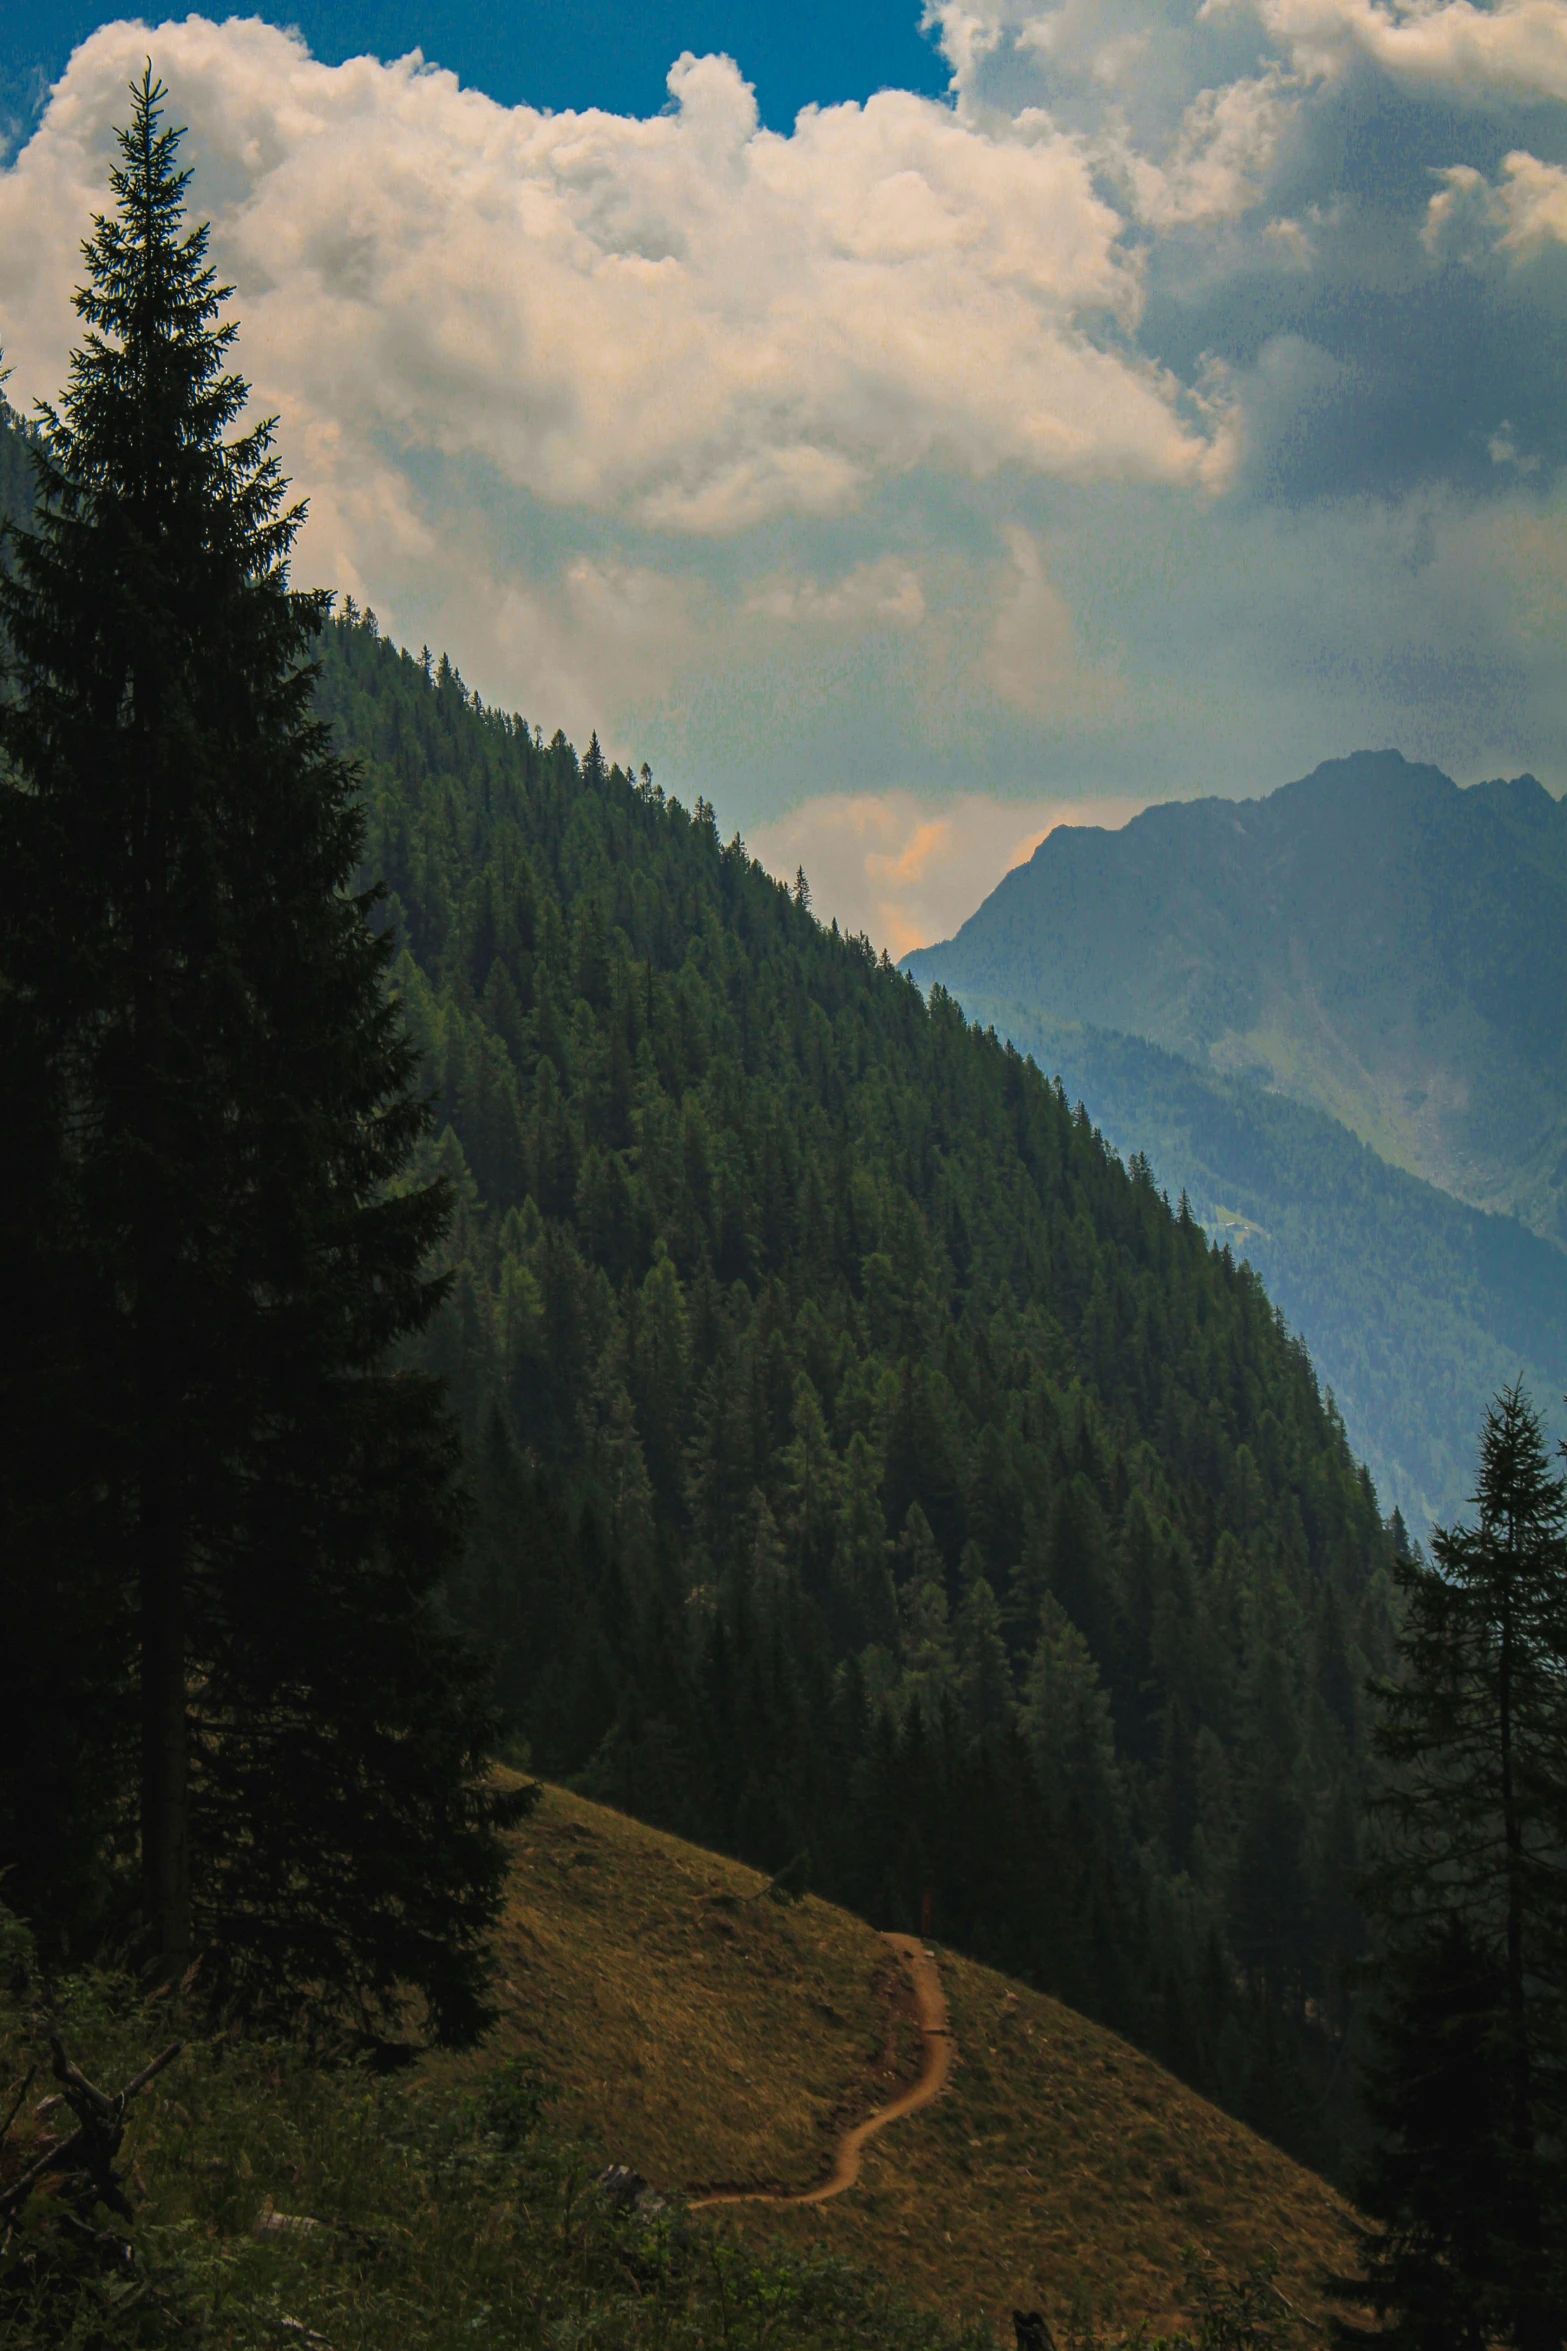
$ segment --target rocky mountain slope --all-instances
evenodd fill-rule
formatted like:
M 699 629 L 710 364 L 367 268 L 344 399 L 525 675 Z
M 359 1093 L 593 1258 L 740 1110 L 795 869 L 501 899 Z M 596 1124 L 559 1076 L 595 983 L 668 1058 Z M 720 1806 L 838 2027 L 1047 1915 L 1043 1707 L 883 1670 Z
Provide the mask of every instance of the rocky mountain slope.
M 981 996 L 1143 1037 L 1216 1073 L 1248 1076 L 1334 1115 L 1388 1160 L 1478 1206 L 1514 1213 L 1538 1232 L 1567 1243 L 1567 809 L 1528 776 L 1461 789 L 1444 775 L 1392 752 L 1358 753 L 1255 801 L 1202 800 L 1153 806 L 1119 832 L 1062 827 L 1001 884 L 953 939 L 907 959 L 921 985 L 938 978 L 963 1001 Z

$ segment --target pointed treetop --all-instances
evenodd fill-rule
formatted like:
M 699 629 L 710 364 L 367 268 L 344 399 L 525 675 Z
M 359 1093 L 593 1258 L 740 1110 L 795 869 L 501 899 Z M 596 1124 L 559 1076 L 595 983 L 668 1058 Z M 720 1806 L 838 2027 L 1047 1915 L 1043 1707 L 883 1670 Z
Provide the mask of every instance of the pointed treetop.
M 208 260 L 209 230 L 205 223 L 185 230 L 185 197 L 191 173 L 177 165 L 184 127 L 162 127 L 166 90 L 148 61 L 139 82 L 131 85 L 132 119 L 115 134 L 120 160 L 109 175 L 116 211 L 95 216 L 92 234 L 82 246 L 88 281 L 75 292 L 74 306 L 88 329 L 83 348 L 73 354 L 63 422 L 43 411 L 61 468 L 90 489 L 106 475 L 120 482 L 140 470 L 143 494 L 164 497 L 177 488 L 178 459 L 156 443 L 166 437 L 203 475 L 223 434 L 245 407 L 249 386 L 225 365 L 238 329 L 232 321 L 213 324 L 233 289 L 219 284 Z M 253 455 L 270 442 L 270 426 L 264 426 Z M 127 448 L 127 435 L 143 445 Z

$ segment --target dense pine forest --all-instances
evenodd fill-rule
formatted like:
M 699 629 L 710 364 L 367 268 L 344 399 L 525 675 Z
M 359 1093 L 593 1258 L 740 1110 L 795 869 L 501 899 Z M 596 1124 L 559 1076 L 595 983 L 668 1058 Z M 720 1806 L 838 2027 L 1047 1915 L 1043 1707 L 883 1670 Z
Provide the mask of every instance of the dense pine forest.
M 1264 1286 L 1028 1059 L 833 925 L 658 783 L 483 705 L 449 663 L 397 650 L 355 606 L 289 584 L 300 508 L 230 356 L 236 338 L 149 61 L 88 239 L 67 386 L 28 433 L 0 417 L 0 1111 L 9 1156 L 0 1199 L 0 1533 L 8 1678 L 0 1719 L 0 2335 L 24 2346 L 327 2337 L 279 2306 L 267 2238 L 355 2263 L 327 2305 L 367 2341 L 467 2342 L 503 2302 L 529 2339 L 702 2340 L 948 2340 L 848 2273 L 798 2260 L 737 2270 L 621 2165 L 596 2174 L 603 2225 L 574 2226 L 583 2153 L 536 2134 L 549 2083 L 504 2062 L 485 2094 L 378 2099 L 366 2086 L 446 2042 L 495 2048 L 507 1888 L 525 1877 L 540 1775 L 761 1866 L 746 1901 L 818 1888 L 872 1921 L 965 1948 L 1105 2019 L 1283 2143 L 1351 2181 L 1369 2220 L 1337 2295 L 1402 2351 L 1559 2351 L 1566 2336 L 1567 1484 L 1520 1379 L 1486 1411 L 1471 1517 L 1411 1547 Z M 1209 2351 L 1276 2343 L 1270 2270 L 1222 2286 L 1197 2248 L 1195 2340 Z M 340 2203 L 372 2185 L 374 2227 L 249 2207 L 257 2175 L 236 2126 L 279 2177 Z M 187 2055 L 191 2104 L 158 2097 L 157 2182 L 117 2169 L 130 2104 Z
M 479 703 L 447 661 L 400 652 L 351 606 L 324 632 L 317 706 L 361 771 L 365 883 L 385 878 L 396 993 L 425 1061 L 436 1117 L 406 1180 L 450 1186 L 449 1291 L 419 1360 L 445 1377 L 465 1433 L 470 1523 L 448 1606 L 489 1662 L 515 1753 L 647 1818 L 808 1882 L 882 1924 L 932 1928 L 1132 2032 L 1196 2084 L 1308 2157 L 1336 2159 L 1345 1963 L 1360 1933 L 1350 1890 L 1366 1768 L 1360 1683 L 1389 1653 L 1391 1533 L 1304 1354 L 1249 1269 L 1218 1250 L 1028 1062 L 812 915 L 803 878 L 786 890 L 718 829 L 715 813 Z M 4 433 L 7 498 L 25 506 L 22 435 Z
M 385 876 L 400 951 L 393 978 L 437 1092 L 440 1127 L 418 1169 L 453 1186 L 449 1298 L 425 1345 L 462 1413 L 475 1511 L 453 1608 L 493 1662 L 501 1702 L 535 1766 L 676 1830 L 801 1877 L 885 1925 L 914 1925 L 928 1894 L 934 1931 L 1060 1992 L 1152 2045 L 1189 2078 L 1303 2152 L 1331 2157 L 1339 2118 L 1323 2105 L 1345 2016 L 1341 1966 L 1357 1940 L 1349 1887 L 1364 1768 L 1359 1683 L 1387 1651 L 1391 1535 L 1305 1355 L 1248 1272 L 1115 1156 L 1035 1067 L 811 915 L 804 878 L 786 890 L 718 829 L 715 814 L 480 704 L 450 665 L 398 651 L 352 608 L 327 631 L 320 705 L 363 770 L 367 875 Z

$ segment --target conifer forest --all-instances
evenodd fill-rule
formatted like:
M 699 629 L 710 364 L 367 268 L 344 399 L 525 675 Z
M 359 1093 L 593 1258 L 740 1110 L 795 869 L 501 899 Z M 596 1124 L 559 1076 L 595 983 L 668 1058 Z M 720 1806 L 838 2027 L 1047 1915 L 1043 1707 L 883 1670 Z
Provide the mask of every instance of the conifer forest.
M 427 667 L 351 617 L 330 624 L 320 705 L 364 763 L 368 848 L 401 947 L 393 978 L 441 1102 L 418 1172 L 451 1185 L 450 1292 L 423 1345 L 465 1425 L 476 1513 L 453 1605 L 496 1662 L 498 1698 L 538 1768 L 774 1869 L 807 1855 L 812 1883 L 887 1925 L 914 1925 L 927 1887 L 944 1934 L 1093 2008 L 1268 2128 L 1309 2147 L 1332 2061 L 1321 2017 L 1337 2014 L 1364 1755 L 1360 1682 L 1386 1655 L 1395 1543 L 1309 1367 L 1259 1286 L 1106 1148 L 1040 1072 L 815 918 L 697 808 L 475 703 L 446 661 Z
M 1531 1399 L 1506 1389 L 1478 1436 L 1473 1512 L 1420 1548 L 1380 1501 L 1308 1356 L 1251 1270 L 1114 1150 L 1051 1075 L 849 934 L 650 772 L 480 699 L 448 656 L 398 646 L 367 609 L 290 582 L 299 523 L 270 424 L 256 422 L 165 94 L 148 65 L 85 256 L 74 356 L 58 405 L 0 431 L 7 532 L 0 581 L 0 1231 L 6 1299 L 0 1417 L 6 1695 L 0 1717 L 0 1963 L 43 2004 L 84 2134 L 125 2115 L 70 2072 L 59 2035 L 84 1982 L 134 1981 L 197 2029 L 372 2069 L 487 2032 L 508 1834 L 552 1782 L 894 1931 L 953 1949 L 1070 2004 L 1360 2200 L 1363 2262 L 1337 2289 L 1409 2351 L 1549 2350 L 1563 2341 L 1567 2010 L 1567 1498 Z M 119 2341 L 75 2294 L 110 2240 L 82 2217 L 118 2188 L 106 2154 L 56 2244 L 22 2174 L 0 2162 L 0 2342 Z M 850 2297 L 799 2340 L 873 2339 Z M 1262 2343 L 1231 2315 L 1205 2344 Z

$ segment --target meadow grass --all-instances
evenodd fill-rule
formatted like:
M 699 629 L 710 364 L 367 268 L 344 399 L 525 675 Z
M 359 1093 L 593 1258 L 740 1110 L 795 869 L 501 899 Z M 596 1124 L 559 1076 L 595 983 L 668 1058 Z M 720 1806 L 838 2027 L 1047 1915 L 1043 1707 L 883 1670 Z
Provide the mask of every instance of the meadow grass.
M 682 2200 L 716 2186 L 803 2189 L 826 2174 L 837 2135 L 917 2070 L 920 2048 L 896 1963 L 865 1924 L 819 1900 L 775 1901 L 759 1874 L 554 1788 L 515 1835 L 510 1897 L 496 1944 L 497 2023 L 475 2051 L 427 2054 L 403 2071 L 203 2027 L 132 2108 L 123 2156 L 134 2263 L 72 2238 L 60 2185 L 33 2195 L 0 2260 L 0 2351 L 176 2343 L 322 2351 L 481 2351 L 484 2345 L 740 2351 L 787 2343 L 893 2351 L 974 2351 L 1010 2334 L 1011 2308 L 1040 2308 L 1066 2344 L 1194 2334 L 1214 2350 L 1228 2327 L 1226 2294 L 1268 2264 L 1285 2299 L 1266 2298 L 1278 2341 L 1322 2336 L 1321 2276 L 1347 2261 L 1350 2214 L 1331 2190 L 1096 2024 L 948 1951 L 939 1955 L 958 2051 L 952 2082 L 936 2101 L 869 2142 L 859 2185 L 822 2207 L 734 2206 L 692 2217 Z M 115 2089 L 179 2028 L 123 1978 L 89 1973 L 43 1986 L 15 1934 L 0 1961 L 0 2114 L 34 2063 L 42 2070 L 0 2155 L 0 2193 L 61 2120 L 45 2111 L 51 2028 L 93 2080 Z M 663 2208 L 619 2211 L 594 2183 L 608 2162 L 626 2163 L 653 2184 Z
M 875 2266 L 921 2303 L 963 2324 L 979 2318 L 1009 2333 L 1012 2307 L 1043 2309 L 1058 2332 L 1087 2307 L 1115 2329 L 1181 2330 L 1193 2322 L 1193 2258 L 1236 2280 L 1270 2259 L 1308 2340 L 1326 2335 L 1322 2277 L 1352 2264 L 1352 2212 L 1335 2191 L 1112 2033 L 1061 2004 L 943 1948 L 939 1960 L 957 2042 L 953 2079 L 936 2102 L 871 2141 L 857 2188 L 818 2207 L 732 2206 L 709 2224 L 749 2246 L 828 2251 Z M 781 1906 L 758 1873 L 554 1787 L 519 1831 L 501 1936 L 497 2027 L 481 2052 L 435 2065 L 472 2081 L 505 2055 L 522 2056 L 560 2084 L 559 2121 L 597 2156 L 631 2164 L 670 2195 L 723 2185 L 803 2189 L 827 2175 L 836 2134 L 918 2069 L 918 2035 L 888 1995 L 895 1980 L 885 1944 L 860 1919 L 815 1898 Z

